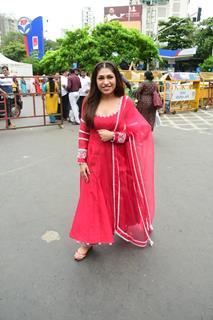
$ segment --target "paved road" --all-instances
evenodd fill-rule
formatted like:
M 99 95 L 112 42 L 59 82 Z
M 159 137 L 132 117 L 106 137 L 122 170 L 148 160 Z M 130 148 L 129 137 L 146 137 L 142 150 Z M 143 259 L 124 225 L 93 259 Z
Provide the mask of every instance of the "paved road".
M 155 230 L 153 236 L 155 243 L 154 247 L 142 249 L 133 246 L 118 238 L 114 246 L 98 246 L 85 261 L 78 263 L 73 261 L 72 256 L 77 245 L 68 239 L 68 235 L 73 213 L 78 197 L 78 167 L 75 163 L 76 151 L 77 127 L 66 123 L 64 130 L 53 127 L 13 130 L 0 133 L 0 188 L 1 192 L 0 213 L 1 218 L 0 231 L 0 250 L 1 254 L 0 265 L 0 320 L 36 320 L 40 319 L 51 320 L 106 320 L 110 319 L 121 320 L 213 320 L 212 298 L 213 294 L 213 243 L 212 239 L 213 221 L 212 211 L 213 173 L 213 159 L 212 136 L 200 133 L 200 130 L 180 130 L 169 125 L 155 129 L 156 171 L 156 209 Z M 52 243 L 41 239 L 47 231 L 55 231 Z M 51 233 L 46 239 L 51 240 Z
M 181 113 L 173 115 L 164 115 L 164 113 L 161 117 L 162 123 L 163 126 L 175 128 L 186 131 L 194 131 L 198 132 L 202 134 L 211 135 L 213 135 L 213 109 L 205 110 L 203 110 L 199 109 L 198 112 Z

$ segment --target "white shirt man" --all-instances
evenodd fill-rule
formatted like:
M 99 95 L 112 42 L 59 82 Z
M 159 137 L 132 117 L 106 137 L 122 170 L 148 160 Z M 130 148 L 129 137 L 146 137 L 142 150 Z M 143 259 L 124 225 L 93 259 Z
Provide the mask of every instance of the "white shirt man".
M 81 118 L 81 113 L 83 100 L 85 96 L 87 96 L 88 93 L 90 88 L 91 81 L 89 77 L 87 76 L 85 71 L 83 70 L 81 70 L 80 76 L 79 76 L 81 84 L 81 87 L 79 91 L 79 95 L 78 102 L 77 101 L 79 108 L 79 114 Z

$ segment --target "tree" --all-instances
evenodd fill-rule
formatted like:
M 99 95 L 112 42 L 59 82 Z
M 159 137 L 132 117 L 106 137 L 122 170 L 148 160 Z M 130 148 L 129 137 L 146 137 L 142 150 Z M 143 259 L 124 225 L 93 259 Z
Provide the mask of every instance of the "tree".
M 93 65 L 102 60 L 111 60 L 118 64 L 124 59 L 130 61 L 145 60 L 155 58 L 159 58 L 158 54 L 158 50 L 152 39 L 143 35 L 139 31 L 132 29 L 127 29 L 123 27 L 117 22 L 106 23 L 97 25 L 95 29 L 91 30 L 88 27 L 74 31 L 68 31 L 64 39 L 60 39 L 61 46 L 58 50 L 47 52 L 41 62 L 41 66 L 46 74 L 55 72 L 65 68 L 70 68 L 73 62 L 77 62 L 80 66 L 84 67 L 87 71 L 92 71 Z
M 198 46 L 196 55 L 198 58 L 205 59 L 212 55 L 213 45 L 213 17 L 210 17 L 210 18 L 203 20 L 198 26 L 198 28 L 196 34 L 196 45 Z
M 208 57 L 205 61 L 204 59 L 204 61 L 200 66 L 202 71 L 213 71 L 213 56 Z
M 112 60 L 119 64 L 123 60 L 132 61 L 145 60 L 154 58 L 158 58 L 158 50 L 152 39 L 142 34 L 136 29 L 129 29 L 122 27 L 120 23 L 116 21 L 112 22 L 97 25 L 92 34 L 98 43 L 100 56 L 105 60 Z
M 23 36 L 21 35 L 17 32 L 9 32 L 3 37 L 2 41 L 1 50 L 4 55 L 13 60 L 20 62 L 26 57 L 26 50 L 24 45 Z
M 195 43 L 195 27 L 193 23 L 190 19 L 191 18 L 184 18 L 186 19 L 175 17 L 170 17 L 168 22 L 162 21 L 159 22 L 159 26 L 160 28 L 158 31 L 159 34 L 158 37 L 159 42 L 163 43 L 167 43 L 167 45 L 163 48 L 170 49 L 181 49 L 193 47 Z
M 59 41 L 55 41 L 47 39 L 44 38 L 44 50 L 45 52 L 49 51 L 56 50 L 60 47 L 60 43 Z

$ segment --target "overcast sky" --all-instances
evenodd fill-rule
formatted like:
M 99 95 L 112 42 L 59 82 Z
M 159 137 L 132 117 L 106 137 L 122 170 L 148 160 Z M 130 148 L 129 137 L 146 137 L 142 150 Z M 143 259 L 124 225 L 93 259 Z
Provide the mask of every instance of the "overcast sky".
M 29 2 L 29 0 L 22 0 L 18 2 L 14 0 L 9 1 L 5 0 L 1 0 L 0 13 L 13 14 L 17 19 L 22 16 L 26 16 L 33 20 L 35 18 L 38 16 L 43 16 L 45 33 L 45 38 L 49 38 L 54 39 L 61 36 L 61 29 L 73 29 L 81 26 L 81 12 L 82 8 L 86 6 L 90 6 L 93 10 L 95 14 L 96 22 L 103 22 L 103 8 L 108 6 L 127 5 L 129 4 L 129 0 L 69 0 L 58 1 L 38 0 L 34 2 Z M 194 13 L 198 7 L 202 7 L 202 18 L 206 18 L 213 15 L 213 0 L 190 0 L 190 13 Z M 35 4 L 33 7 L 33 3 Z

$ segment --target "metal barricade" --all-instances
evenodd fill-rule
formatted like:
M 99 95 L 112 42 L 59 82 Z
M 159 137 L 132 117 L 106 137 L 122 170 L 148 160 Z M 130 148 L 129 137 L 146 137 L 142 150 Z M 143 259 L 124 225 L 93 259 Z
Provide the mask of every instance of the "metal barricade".
M 35 85 L 33 84 L 38 77 L 34 77 L 24 76 L 24 79 L 26 79 L 27 89 L 26 93 L 23 93 L 20 89 L 18 92 L 14 92 L 10 102 L 8 97 L 4 94 L 0 92 L 0 130 L 10 129 L 10 125 L 7 123 L 11 122 L 15 125 L 15 129 L 24 128 L 28 128 L 46 126 L 52 126 L 56 125 L 62 128 L 63 126 L 63 112 L 61 95 L 59 89 L 58 96 L 58 108 L 56 113 L 50 114 L 56 118 L 56 122 L 52 123 L 47 119 L 49 115 L 47 113 L 45 104 L 46 98 L 46 93 L 42 91 L 41 85 L 42 77 L 39 77 L 39 82 L 40 90 L 36 91 Z M 59 81 L 58 86 L 60 90 L 61 85 L 60 78 Z M 18 81 L 22 77 L 16 77 Z M 9 108 L 8 101 L 11 104 Z

